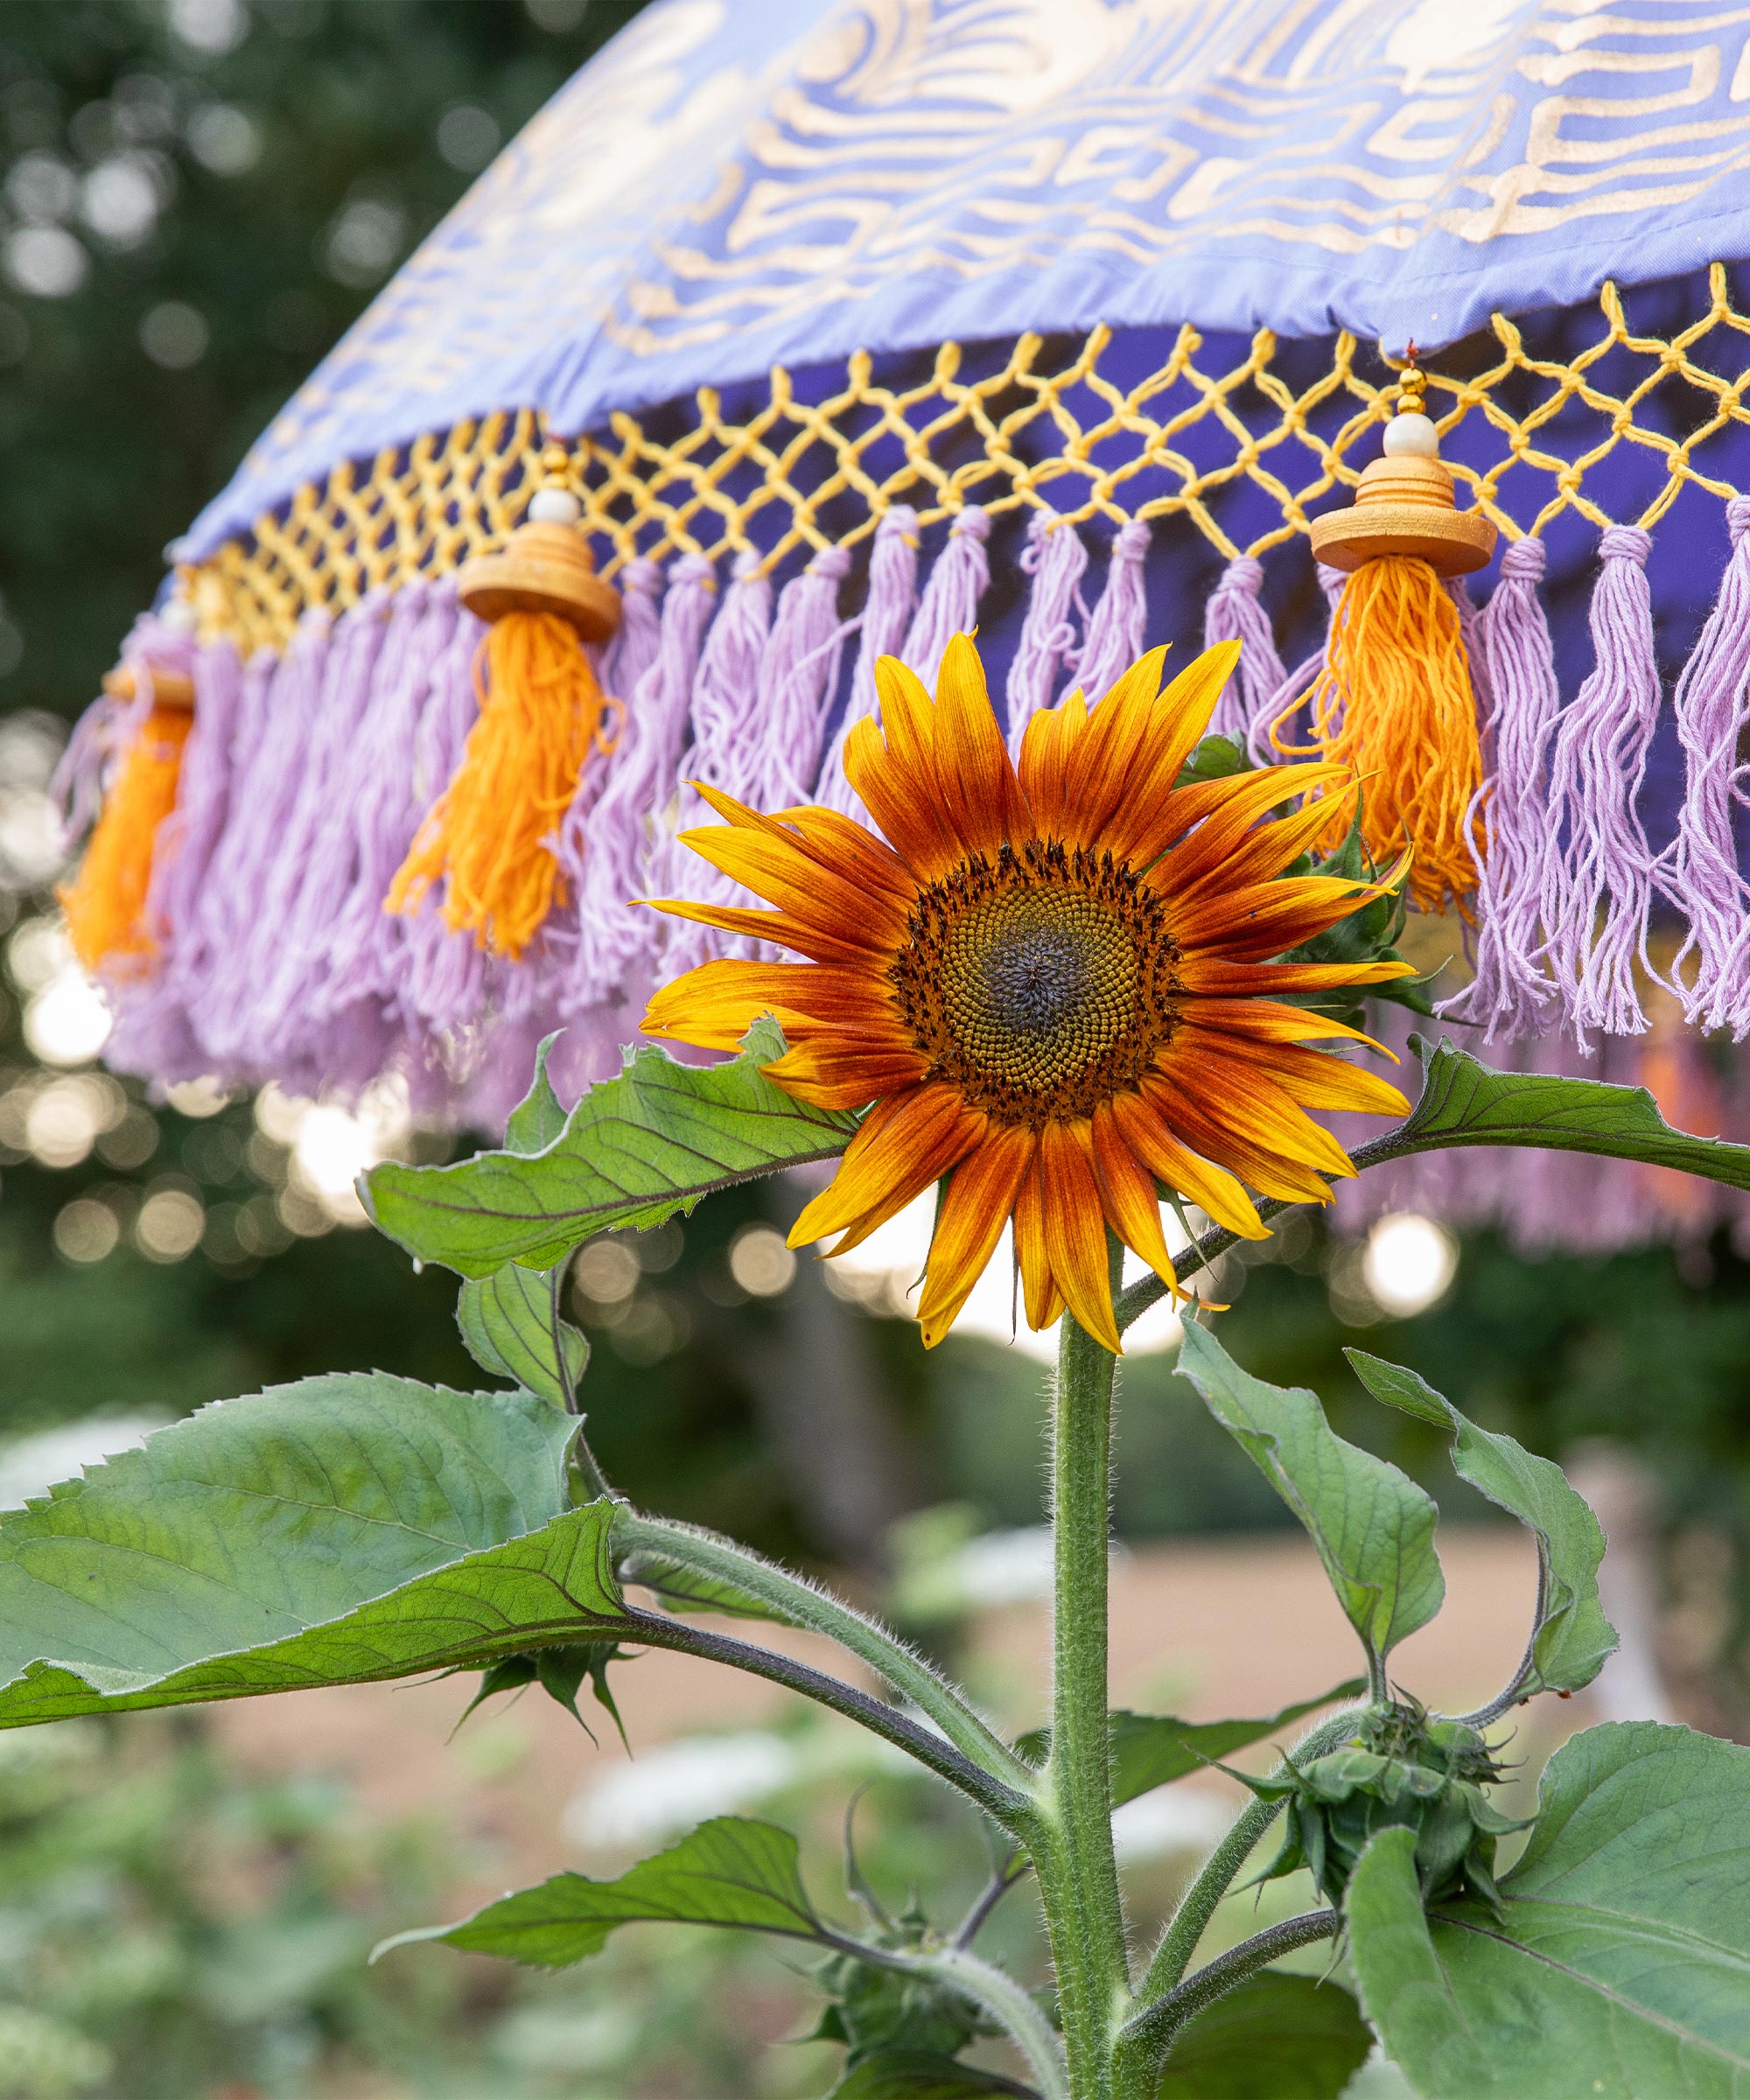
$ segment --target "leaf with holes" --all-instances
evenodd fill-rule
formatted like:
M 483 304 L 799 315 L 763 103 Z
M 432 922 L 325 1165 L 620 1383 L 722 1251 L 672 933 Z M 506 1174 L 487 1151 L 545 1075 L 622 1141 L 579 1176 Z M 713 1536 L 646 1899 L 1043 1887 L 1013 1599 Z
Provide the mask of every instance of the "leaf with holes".
M 415 1256 L 479 1278 L 513 1261 L 535 1269 L 549 1269 L 590 1236 L 612 1227 L 649 1228 L 689 1209 L 707 1192 L 794 1166 L 837 1157 L 858 1127 L 854 1115 L 818 1109 L 792 1097 L 763 1074 L 786 1047 L 777 1025 L 768 1017 L 753 1026 L 735 1059 L 710 1068 L 680 1064 L 653 1046 L 640 1048 L 619 1075 L 585 1092 L 558 1135 L 539 1152 L 488 1152 L 443 1167 L 418 1167 L 387 1161 L 365 1178 L 366 1201 L 374 1223 Z
M 1397 1642 L 1436 1615 L 1444 1596 L 1444 1581 L 1433 1545 L 1436 1510 L 1431 1499 L 1396 1467 L 1335 1435 L 1315 1394 L 1304 1389 L 1279 1389 L 1252 1377 L 1236 1364 L 1206 1329 L 1193 1322 L 1185 1330 L 1178 1367 L 1282 1496 L 1311 1536 L 1343 1609 L 1377 1666 Z
M 1605 1549 L 1604 1535 L 1592 1511 L 1553 1462 L 1527 1452 L 1512 1437 L 1480 1429 L 1414 1372 L 1350 1348 L 1344 1352 L 1373 1396 L 1449 1432 L 1453 1437 L 1453 1466 L 1459 1475 L 1531 1530 L 1538 1541 L 1542 1597 L 1536 1623 L 1516 1694 L 1524 1697 L 1543 1690 L 1577 1690 L 1592 1683 L 1618 1641 L 1599 1603 L 1597 1573 Z

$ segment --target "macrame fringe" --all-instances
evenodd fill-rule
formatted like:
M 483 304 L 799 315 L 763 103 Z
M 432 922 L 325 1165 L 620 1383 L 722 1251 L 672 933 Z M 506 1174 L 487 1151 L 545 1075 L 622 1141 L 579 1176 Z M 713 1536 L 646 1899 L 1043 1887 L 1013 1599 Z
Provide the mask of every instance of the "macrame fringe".
M 826 710 L 835 690 L 848 628 L 840 623 L 837 609 L 838 589 L 850 569 L 848 550 L 831 545 L 813 556 L 802 573 L 784 586 L 760 663 L 756 694 L 756 722 L 762 760 L 752 800 L 755 807 L 774 811 L 810 802 L 821 766 Z
M 952 521 L 945 545 L 934 561 L 900 655 L 933 692 L 948 642 L 957 634 L 976 631 L 980 603 L 990 580 L 987 543 L 990 530 L 990 514 L 979 506 L 967 506 Z
M 1053 702 L 1059 671 L 1075 645 L 1076 630 L 1072 615 L 1089 556 L 1078 533 L 1050 510 L 1034 510 L 1027 528 L 1027 546 L 1018 564 L 1033 581 L 1007 682 L 1008 738 L 1012 752 L 1018 756 L 1028 721 Z
M 872 539 L 865 605 L 861 616 L 858 648 L 843 718 L 831 738 L 821 767 L 816 799 L 844 814 L 861 816 L 861 806 L 844 773 L 843 759 L 846 740 L 858 722 L 877 716 L 878 706 L 873 667 L 882 654 L 903 655 L 916 606 L 919 555 L 917 514 L 910 506 L 895 506 L 882 517 Z M 937 564 L 938 571 L 948 565 L 946 554 Z
M 1348 579 L 1334 618 L 1324 665 L 1307 692 L 1308 741 L 1289 742 L 1279 719 L 1271 731 L 1278 752 L 1349 764 L 1361 781 L 1362 835 L 1376 862 L 1389 866 L 1409 852 L 1408 892 L 1422 910 L 1438 911 L 1450 902 L 1464 907 L 1475 886 L 1483 843 L 1474 813 L 1482 771 L 1476 709 L 1457 608 L 1425 561 L 1391 554 L 1362 564 Z M 1348 819 L 1340 819 L 1326 844 L 1339 844 Z
M 1236 640 L 1241 644 L 1240 660 L 1211 719 L 1211 732 L 1228 738 L 1244 750 L 1254 727 L 1273 696 L 1282 690 L 1287 677 L 1261 595 L 1264 572 L 1260 561 L 1241 554 L 1228 563 L 1205 608 L 1203 645 L 1206 649 Z
M 1086 639 L 1079 653 L 1071 651 L 1068 656 L 1090 708 L 1102 699 L 1122 674 L 1146 652 L 1147 616 L 1144 563 L 1152 536 L 1146 523 L 1130 520 L 1115 534 L 1105 587 L 1086 625 Z
M 683 782 L 702 781 L 744 801 L 752 801 L 758 790 L 761 764 L 755 724 L 759 669 L 771 626 L 772 588 L 757 553 L 750 550 L 737 558 L 731 584 L 703 648 L 693 692 L 691 741 L 680 769 Z M 652 867 L 655 894 L 704 903 L 730 904 L 741 900 L 740 887 L 679 845 L 672 831 L 666 837 Z M 711 953 L 749 954 L 753 944 L 733 938 L 722 939 L 695 921 L 673 920 L 663 956 L 666 973 L 676 976 Z M 710 810 L 696 794 L 683 788 L 676 830 L 711 820 Z
M 1542 541 L 1528 536 L 1511 544 L 1502 555 L 1500 580 L 1478 624 L 1474 662 L 1485 663 L 1491 701 L 1487 739 L 1488 768 L 1474 815 L 1486 814 L 1488 846 L 1481 864 L 1475 906 L 1475 972 L 1473 983 L 1440 1008 L 1441 1014 L 1484 1029 L 1486 1042 L 1536 1033 L 1550 1020 L 1555 990 L 1544 967 L 1540 915 L 1547 864 L 1555 841 L 1545 795 L 1549 746 L 1561 708 L 1551 640 L 1537 589 L 1546 563 Z
M 1750 497 L 1732 497 L 1726 508 L 1732 550 L 1716 604 L 1677 683 L 1674 698 L 1676 729 L 1686 762 L 1686 788 L 1665 886 L 1672 900 L 1690 919 L 1690 931 L 1674 968 L 1674 978 L 1690 953 L 1697 958 L 1694 976 L 1684 994 L 1685 1018 L 1705 1031 L 1728 1031 L 1736 1042 L 1750 1034 L 1750 970 L 1746 970 L 1746 939 L 1750 939 L 1750 887 L 1740 872 L 1733 831 L 1733 810 L 1743 799 L 1740 744 L 1750 722 Z
M 1601 566 L 1590 607 L 1595 666 L 1558 724 L 1550 766 L 1549 830 L 1554 845 L 1545 862 L 1542 907 L 1550 962 L 1578 1043 L 1585 1049 L 1590 1032 L 1620 1036 L 1642 1033 L 1648 1026 L 1635 980 L 1636 963 L 1656 982 L 1662 982 L 1647 954 L 1647 932 L 1654 885 L 1654 864 L 1636 806 L 1661 699 L 1646 570 L 1650 536 L 1638 527 L 1611 527 L 1600 537 Z
M 591 850 L 582 872 L 577 970 L 565 998 L 568 1017 L 615 998 L 632 970 L 654 958 L 663 921 L 645 905 L 655 830 L 680 792 L 679 766 L 702 645 L 718 591 L 713 567 L 702 556 L 686 556 L 675 564 L 662 610 L 657 652 L 628 699 L 625 728 L 591 826 Z

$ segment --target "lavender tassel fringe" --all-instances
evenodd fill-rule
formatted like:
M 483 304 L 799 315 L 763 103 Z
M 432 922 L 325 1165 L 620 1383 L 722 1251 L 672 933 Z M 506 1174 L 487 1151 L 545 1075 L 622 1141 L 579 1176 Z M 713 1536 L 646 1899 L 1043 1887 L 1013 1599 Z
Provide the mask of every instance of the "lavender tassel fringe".
M 1479 623 L 1474 663 L 1484 666 L 1493 704 L 1486 742 L 1487 770 L 1480 800 L 1486 823 L 1487 846 L 1476 900 L 1475 979 L 1440 1012 L 1485 1029 L 1487 1041 L 1536 1033 L 1547 1024 L 1555 990 L 1543 968 L 1540 915 L 1544 872 L 1554 839 L 1544 796 L 1547 756 L 1560 707 L 1551 640 L 1536 588 L 1546 564 L 1544 544 L 1533 537 L 1509 545 L 1502 558 L 1500 580 Z
M 1037 711 L 1052 704 L 1059 669 L 1074 648 L 1076 631 L 1071 616 L 1079 585 L 1088 565 L 1088 551 L 1075 528 L 1062 523 L 1053 511 L 1034 511 L 1027 527 L 1028 546 L 1020 557 L 1020 567 L 1034 579 L 1007 682 L 1008 738 L 1011 752 L 1018 757 L 1027 724 Z
M 1147 620 L 1144 562 L 1151 539 L 1149 527 L 1139 521 L 1129 521 L 1114 536 L 1105 589 L 1087 623 L 1086 639 L 1078 656 L 1071 659 L 1089 707 L 1097 704 L 1123 674 L 1144 653 Z
M 883 655 L 901 654 L 917 603 L 918 528 L 916 511 L 909 506 L 897 505 L 884 514 L 872 538 L 866 600 L 861 620 L 859 646 L 844 717 L 822 764 L 816 800 L 846 815 L 861 815 L 861 807 L 844 773 L 844 752 L 851 731 L 860 722 L 876 717 L 878 706 L 874 677 L 875 662 Z M 937 567 L 946 566 L 946 555 Z
M 1595 667 L 1558 724 L 1550 764 L 1549 836 L 1562 843 L 1545 863 L 1542 909 L 1551 965 L 1578 1043 L 1586 1049 L 1589 1031 L 1629 1036 L 1647 1027 L 1635 981 L 1635 962 L 1658 981 L 1645 951 L 1655 866 L 1636 808 L 1660 701 L 1646 564 L 1650 536 L 1636 527 L 1611 527 L 1600 538 L 1602 565 L 1591 606 Z
M 1228 563 L 1205 610 L 1203 645 L 1206 649 L 1235 640 L 1242 645 L 1236 670 L 1222 695 L 1211 722 L 1211 730 L 1246 749 L 1253 725 L 1286 682 L 1287 675 L 1276 644 L 1270 617 L 1261 600 L 1264 566 L 1251 556 L 1238 555 Z
M 1750 973 L 1746 970 L 1746 929 L 1750 929 L 1750 892 L 1738 864 L 1732 823 L 1734 804 L 1742 799 L 1739 744 L 1750 718 L 1750 498 L 1737 495 L 1726 505 L 1732 550 L 1715 606 L 1678 681 L 1674 699 L 1677 732 L 1686 759 L 1687 787 L 1671 853 L 1668 894 L 1690 919 L 1691 933 L 1676 962 L 1695 952 L 1698 968 L 1684 1000 L 1686 1019 L 1708 1031 L 1727 1030 L 1740 1042 L 1750 1032 Z

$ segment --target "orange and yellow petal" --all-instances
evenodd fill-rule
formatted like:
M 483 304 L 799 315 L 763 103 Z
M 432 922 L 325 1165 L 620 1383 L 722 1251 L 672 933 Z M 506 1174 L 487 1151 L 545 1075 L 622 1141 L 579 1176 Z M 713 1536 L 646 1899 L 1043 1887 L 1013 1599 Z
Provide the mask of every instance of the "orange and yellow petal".
M 1242 1184 L 1227 1169 L 1200 1157 L 1176 1138 L 1146 1096 L 1145 1091 L 1117 1094 L 1110 1110 L 1132 1152 L 1156 1180 L 1169 1186 L 1205 1212 L 1215 1222 L 1245 1238 L 1260 1239 L 1270 1236 Z
M 832 1184 L 805 1208 L 788 1236 L 792 1248 L 858 1228 L 877 1211 L 890 1217 L 942 1177 L 979 1141 L 988 1125 L 984 1116 L 966 1107 L 955 1088 L 939 1082 L 916 1087 L 878 1101 L 848 1145 Z
M 1021 1126 L 992 1126 L 985 1138 L 955 1168 L 944 1193 L 929 1251 L 925 1284 L 917 1312 L 925 1348 L 933 1348 L 948 1330 L 992 1256 L 1013 1212 L 1022 1183 L 1032 1169 L 1039 1142 L 1033 1133 Z
M 1090 1124 L 1082 1120 L 1046 1123 L 1040 1130 L 1037 1174 L 1045 1250 L 1054 1281 L 1080 1326 L 1114 1354 L 1122 1353 L 1113 1308 L 1104 1211 L 1094 1166 Z
M 1176 1270 L 1161 1227 L 1160 1207 L 1154 1178 L 1133 1152 L 1110 1102 L 1098 1109 L 1092 1120 L 1092 1156 L 1106 1221 L 1124 1243 L 1152 1269 L 1171 1292 L 1179 1292 Z

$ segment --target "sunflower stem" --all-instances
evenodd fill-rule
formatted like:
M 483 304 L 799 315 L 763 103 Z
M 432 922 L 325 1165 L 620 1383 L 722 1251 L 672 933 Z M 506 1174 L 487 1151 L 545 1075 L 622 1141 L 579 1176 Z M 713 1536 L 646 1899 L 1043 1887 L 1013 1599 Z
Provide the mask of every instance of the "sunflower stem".
M 640 1558 L 673 1564 L 756 1599 L 776 1621 L 824 1635 L 854 1656 L 928 1717 L 960 1754 L 990 1778 L 1013 1804 L 998 1820 L 1013 1835 L 1023 1835 L 1028 1824 L 1027 1807 L 1039 1777 L 984 1721 L 962 1693 L 915 1651 L 873 1620 L 822 1588 L 733 1542 L 693 1526 L 644 1515 L 622 1503 L 614 1512 L 612 1538 L 623 1578 L 637 1582 Z
M 1074 2100 L 1112 2100 L 1112 2044 L 1129 2003 L 1130 1969 L 1113 1841 L 1108 1690 L 1108 1578 L 1110 1438 L 1115 1358 L 1068 1313 L 1063 1316 L 1054 1424 L 1052 1511 L 1054 1548 L 1054 1666 L 1052 1747 L 1045 1778 L 1046 1824 L 1035 1848 L 1035 1862 L 1051 1943 Z

